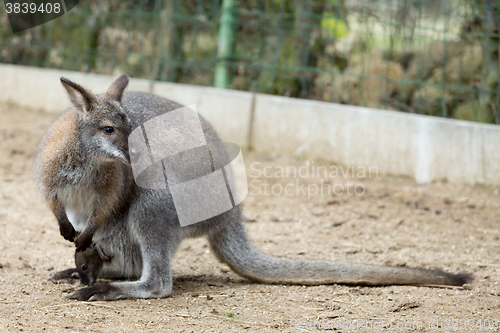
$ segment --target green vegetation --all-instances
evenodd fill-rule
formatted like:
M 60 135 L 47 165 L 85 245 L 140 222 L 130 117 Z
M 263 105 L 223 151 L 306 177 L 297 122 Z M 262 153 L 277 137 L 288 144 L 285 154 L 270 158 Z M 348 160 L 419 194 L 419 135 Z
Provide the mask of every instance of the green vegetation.
M 500 4 L 497 0 L 442 0 L 438 1 L 416 0 L 356 0 L 219 0 L 215 1 L 191 0 L 144 0 L 104 1 L 83 1 L 69 13 L 44 25 L 13 35 L 4 10 L 0 17 L 0 62 L 114 75 L 125 72 L 134 77 L 199 85 L 210 85 L 287 96 L 492 123 L 500 123 L 500 87 L 499 50 Z
M 224 316 L 230 317 L 234 317 L 234 312 L 230 311 L 232 312 L 224 313 Z

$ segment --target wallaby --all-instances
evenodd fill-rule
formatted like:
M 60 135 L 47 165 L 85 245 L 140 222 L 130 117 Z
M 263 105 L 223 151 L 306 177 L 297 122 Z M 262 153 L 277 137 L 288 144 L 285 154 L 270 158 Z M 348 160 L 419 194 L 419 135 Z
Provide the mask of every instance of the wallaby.
M 76 251 L 74 256 L 76 268 L 69 269 L 58 272 L 49 277 L 49 280 L 54 282 L 59 280 L 80 279 L 81 284 L 91 286 L 96 282 L 98 278 L 113 279 L 140 279 L 142 272 L 142 263 L 141 250 L 137 244 L 132 242 L 122 217 L 118 217 L 109 221 L 100 228 L 94 240 L 103 245 L 105 250 L 94 242 L 91 246 L 84 251 Z M 114 255 L 109 251 L 113 251 Z
M 111 257 L 107 255 L 97 245 L 93 244 L 84 251 L 75 251 L 75 256 L 74 256 L 76 268 L 64 270 L 51 275 L 48 280 L 53 282 L 63 280 L 79 279 L 83 285 L 92 285 L 101 274 L 104 262 L 111 262 Z M 75 236 L 79 236 L 77 232 Z
M 101 273 L 102 271 L 104 262 L 109 262 L 111 258 L 99 251 L 96 246 L 90 246 L 84 251 L 75 251 L 75 260 L 76 268 L 69 269 L 58 272 L 50 276 L 48 280 L 53 282 L 63 280 L 79 279 L 82 285 L 93 285 L 99 276 L 104 277 Z
M 328 284 L 389 285 L 394 284 L 419 285 L 463 285 L 472 279 L 470 274 L 456 274 L 435 270 L 323 261 L 285 259 L 266 255 L 250 244 L 245 233 L 240 206 L 205 221 L 181 227 L 169 189 L 149 190 L 137 186 L 133 179 L 125 137 L 136 127 L 157 116 L 182 107 L 177 103 L 151 94 L 140 92 L 122 93 L 128 81 L 127 76 L 122 76 L 102 95 L 94 95 L 82 87 L 66 79 L 61 79 L 74 105 L 56 120 L 43 140 L 36 157 L 35 176 L 38 185 L 54 211 L 64 237 L 71 240 L 75 230 L 84 232 L 76 239 L 77 251 L 89 246 L 89 237 L 108 255 L 113 255 L 110 263 L 103 263 L 103 272 L 108 270 L 109 276 L 137 278 L 137 281 L 122 281 L 90 286 L 75 291 L 67 297 L 82 300 L 113 300 L 123 298 L 155 298 L 169 295 L 172 290 L 171 260 L 183 238 L 207 236 L 212 250 L 216 256 L 238 274 L 251 280 L 264 283 L 299 284 L 309 285 Z M 214 130 L 204 118 L 199 117 L 207 142 L 221 142 Z
M 94 232 L 103 223 L 116 214 L 124 214 L 128 208 L 132 193 L 133 176 L 129 166 L 128 138 L 132 124 L 121 104 L 122 94 L 128 82 L 128 76 L 120 76 L 103 95 L 97 97 L 81 86 L 61 77 L 61 81 L 71 100 L 73 107 L 62 114 L 54 123 L 45 136 L 36 155 L 34 170 L 35 179 L 42 194 L 48 202 L 58 221 L 61 234 L 66 240 L 75 241 L 77 251 L 84 251 L 91 243 Z M 81 233 L 75 240 L 75 229 Z
M 77 272 L 73 276 L 80 279 L 81 284 L 86 285 L 92 286 L 96 282 L 98 277 L 106 278 L 105 274 L 101 274 L 103 269 L 104 262 L 107 261 L 108 263 L 112 259 L 108 257 L 103 258 L 96 248 L 92 250 L 90 246 L 88 249 L 82 252 L 75 251 L 75 259 L 76 269 L 73 269 Z M 51 280 L 58 280 L 56 278 L 48 279 Z

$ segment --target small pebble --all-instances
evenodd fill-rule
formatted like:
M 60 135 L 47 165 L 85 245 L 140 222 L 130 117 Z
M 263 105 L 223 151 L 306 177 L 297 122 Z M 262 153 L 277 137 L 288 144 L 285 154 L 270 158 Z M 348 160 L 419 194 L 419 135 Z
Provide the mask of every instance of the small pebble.
M 441 213 L 441 211 L 440 210 L 436 210 L 435 213 L 436 215 L 440 215 Z
M 47 268 L 47 271 L 51 271 L 55 268 L 52 266 L 51 266 Z

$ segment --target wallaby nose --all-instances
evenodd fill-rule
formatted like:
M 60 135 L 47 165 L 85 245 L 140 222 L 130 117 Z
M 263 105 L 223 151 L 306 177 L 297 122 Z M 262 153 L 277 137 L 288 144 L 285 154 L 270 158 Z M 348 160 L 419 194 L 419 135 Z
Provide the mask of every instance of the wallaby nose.
M 87 278 L 88 277 L 82 276 L 80 281 L 82 285 L 87 286 L 92 286 L 93 282 L 94 281 L 90 281 L 92 280 Z

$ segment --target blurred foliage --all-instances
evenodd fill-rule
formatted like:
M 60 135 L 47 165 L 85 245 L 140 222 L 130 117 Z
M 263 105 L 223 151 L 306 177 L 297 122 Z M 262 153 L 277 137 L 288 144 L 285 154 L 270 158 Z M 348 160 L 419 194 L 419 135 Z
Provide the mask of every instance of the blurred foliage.
M 228 88 L 326 101 L 500 124 L 499 44 L 500 4 L 499 0 L 268 0 L 236 0 L 231 12 L 231 26 L 233 33 L 230 57 L 218 59 L 219 34 L 222 0 L 144 0 L 106 1 L 86 0 L 62 17 L 32 29 L 15 34 L 11 32 L 5 10 L 0 14 L 0 62 L 114 75 L 125 72 L 133 77 L 201 85 L 213 85 L 215 65 L 224 60 L 230 82 Z
M 348 29 L 347 25 L 343 20 L 336 18 L 333 14 L 329 13 L 325 13 L 321 20 L 321 27 L 322 31 L 330 37 L 336 40 L 340 39 L 348 34 Z

